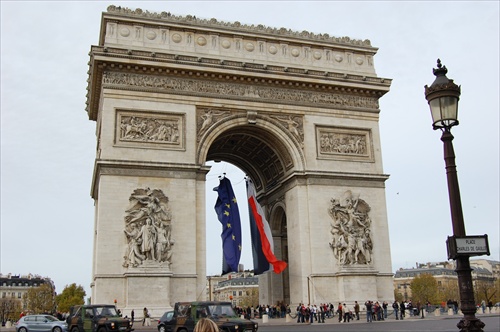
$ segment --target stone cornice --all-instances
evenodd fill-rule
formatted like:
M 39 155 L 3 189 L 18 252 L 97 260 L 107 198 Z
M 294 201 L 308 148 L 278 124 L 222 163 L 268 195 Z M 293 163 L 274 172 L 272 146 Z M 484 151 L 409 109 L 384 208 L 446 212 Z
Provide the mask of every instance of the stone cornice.
M 152 12 L 138 8 L 134 9 L 119 6 L 111 5 L 107 8 L 107 14 L 109 15 L 134 18 L 135 20 L 142 19 L 153 20 L 178 24 L 185 27 L 194 29 L 202 27 L 209 28 L 210 30 L 219 29 L 226 32 L 237 33 L 248 33 L 281 38 L 290 38 L 302 40 L 305 42 L 317 42 L 340 45 L 345 45 L 365 48 L 370 50 L 375 53 L 377 48 L 371 46 L 371 42 L 367 39 L 363 40 L 353 39 L 347 36 L 341 37 L 330 36 L 329 34 L 317 34 L 306 31 L 299 32 L 284 28 L 279 28 L 271 27 L 260 24 L 254 25 L 241 24 L 240 22 L 227 22 L 218 20 L 214 18 L 208 19 L 196 18 L 198 17 L 190 15 L 184 16 L 178 16 L 164 11 L 160 13 Z
M 275 184 L 274 186 L 266 187 L 266 193 L 265 197 L 272 197 L 275 191 L 280 192 L 284 186 L 288 187 L 285 192 L 298 185 L 314 185 L 337 186 L 359 187 L 374 188 L 385 188 L 385 181 L 391 176 L 384 174 L 352 173 L 342 172 L 314 171 L 306 171 L 300 172 L 294 172 L 285 177 L 281 182 Z M 262 199 L 264 203 L 266 198 L 259 196 L 259 200 Z M 258 188 L 259 191 L 262 188 Z
M 91 52 L 91 57 L 88 83 L 87 105 L 86 109 L 90 119 L 96 120 L 100 95 L 103 82 L 103 76 L 104 70 L 109 70 L 148 75 L 164 75 L 180 77 L 186 77 L 191 80 L 195 78 L 202 80 L 207 78 L 216 85 L 223 81 L 250 86 L 263 86 L 270 87 L 274 86 L 280 89 L 290 89 L 319 93 L 330 94 L 339 93 L 343 95 L 355 95 L 377 100 L 389 90 L 391 80 L 387 79 L 360 75 L 274 66 L 256 63 L 248 64 L 244 62 L 222 60 L 164 53 L 160 54 L 143 51 L 136 51 L 94 46 Z M 311 98 L 310 102 L 317 106 L 322 107 L 320 103 Z M 366 107 L 366 109 L 375 108 L 378 112 L 378 104 Z M 332 107 L 332 105 L 323 105 L 323 107 Z M 141 87 L 135 85 L 135 89 Z M 142 87 L 151 89 L 152 87 Z M 273 98 L 277 102 L 281 102 Z
M 204 180 L 206 175 L 209 171 L 210 167 L 195 165 L 196 164 L 174 163 L 146 162 L 138 161 L 107 160 L 100 159 L 95 160 L 91 191 L 91 197 L 98 200 L 98 188 L 99 180 L 101 175 L 132 176 L 152 177 L 177 178 L 195 179 Z

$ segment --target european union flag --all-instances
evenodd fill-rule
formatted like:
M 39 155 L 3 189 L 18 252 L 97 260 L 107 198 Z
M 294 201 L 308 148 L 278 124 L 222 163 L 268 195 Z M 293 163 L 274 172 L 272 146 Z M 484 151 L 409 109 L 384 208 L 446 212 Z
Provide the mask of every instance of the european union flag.
M 230 180 L 225 177 L 220 180 L 220 184 L 217 188 L 218 198 L 214 207 L 217 214 L 218 218 L 222 225 L 222 232 L 221 236 L 223 244 L 223 274 L 226 274 L 230 272 L 237 272 L 241 254 L 241 223 L 237 201 L 232 188 Z

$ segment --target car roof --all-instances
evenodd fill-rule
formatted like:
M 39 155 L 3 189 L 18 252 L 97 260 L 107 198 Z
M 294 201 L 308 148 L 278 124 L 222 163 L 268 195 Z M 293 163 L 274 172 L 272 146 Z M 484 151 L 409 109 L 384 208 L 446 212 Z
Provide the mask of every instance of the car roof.
M 213 301 L 193 301 L 191 302 L 177 302 L 176 305 L 178 304 L 181 305 L 190 305 L 188 304 L 195 305 L 223 305 L 221 304 L 228 305 L 232 305 L 232 303 L 231 302 Z
M 99 307 L 115 307 L 115 305 L 113 304 L 93 304 L 89 305 L 82 305 L 80 306 L 88 308 Z

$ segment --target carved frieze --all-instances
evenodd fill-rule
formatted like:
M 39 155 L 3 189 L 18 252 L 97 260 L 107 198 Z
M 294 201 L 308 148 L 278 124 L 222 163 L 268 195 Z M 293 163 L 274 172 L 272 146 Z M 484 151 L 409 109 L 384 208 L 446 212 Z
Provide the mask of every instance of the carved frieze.
M 278 101 L 282 103 L 296 104 L 300 103 L 308 105 L 323 105 L 331 107 L 372 109 L 377 110 L 379 105 L 377 97 L 370 97 L 354 95 L 349 95 L 344 93 L 328 92 L 307 91 L 290 88 L 281 88 L 234 83 L 218 82 L 211 80 L 200 80 L 152 75 L 136 74 L 107 71 L 103 75 L 103 84 L 110 86 L 121 86 L 145 89 L 151 89 L 168 92 L 179 93 L 188 93 L 194 95 L 214 95 L 220 98 L 237 97 L 255 98 L 264 100 L 268 102 Z
M 373 245 L 370 228 L 372 222 L 369 216 L 370 206 L 363 200 L 359 198 L 359 194 L 355 195 L 350 191 L 346 191 L 344 195 L 341 199 L 332 198 L 328 213 L 332 219 L 330 231 L 332 238 L 330 246 L 333 251 L 334 256 L 337 260 L 339 265 L 355 265 L 362 264 L 366 265 L 372 263 L 372 257 Z
M 134 144 L 139 145 L 146 143 L 151 147 L 174 149 L 184 149 L 184 116 L 176 114 L 154 113 L 125 110 L 118 110 L 116 114 L 116 143 L 119 145 L 125 145 L 129 146 Z
M 371 134 L 371 130 L 362 129 L 334 127 L 316 126 L 317 153 L 319 159 L 332 159 L 364 161 L 373 161 Z
M 175 241 L 171 238 L 172 224 L 172 215 L 168 204 L 169 200 L 165 195 L 162 190 L 146 188 L 139 188 L 134 190 L 129 199 L 130 203 L 129 208 L 125 211 L 124 224 L 124 231 L 127 242 L 124 258 L 123 267 L 129 268 L 145 267 L 155 267 L 170 268 L 172 256 L 172 247 Z

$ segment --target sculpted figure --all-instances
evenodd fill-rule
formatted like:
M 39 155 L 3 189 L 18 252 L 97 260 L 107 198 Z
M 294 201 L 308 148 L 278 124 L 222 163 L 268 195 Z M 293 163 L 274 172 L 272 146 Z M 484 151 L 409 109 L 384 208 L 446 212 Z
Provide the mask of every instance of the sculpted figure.
M 201 127 L 199 131 L 199 135 L 201 135 L 211 126 L 215 123 L 214 118 L 216 116 L 218 116 L 224 114 L 223 112 L 215 112 L 211 109 L 205 111 L 205 115 L 201 115 L 201 119 L 203 120 Z
M 124 258 L 123 267 L 138 267 L 148 260 L 148 265 L 166 262 L 171 263 L 172 251 L 172 246 L 174 242 L 171 238 L 171 221 L 172 217 L 168 203 L 168 199 L 161 190 L 148 188 L 144 189 L 136 189 L 130 197 L 131 207 L 126 210 L 124 231 L 127 241 L 127 248 Z
M 290 115 L 289 114 L 288 118 L 278 117 L 273 117 L 280 121 L 286 124 L 286 126 L 292 135 L 294 135 L 300 142 L 301 140 L 301 136 L 298 130 L 299 126 L 299 123 L 293 119 L 294 118 Z
M 370 208 L 366 202 L 353 194 L 347 190 L 342 200 L 335 199 L 331 199 L 331 204 L 328 212 L 332 219 L 331 226 L 332 241 L 330 244 L 334 255 L 337 259 L 340 265 L 364 264 L 368 264 L 372 262 L 372 253 L 373 245 L 370 236 L 370 231 L 371 221 L 368 215 Z
M 169 260 L 168 253 L 172 250 L 170 250 L 172 245 L 171 238 L 170 229 L 170 225 L 165 225 L 164 223 L 160 223 L 156 228 L 158 237 L 156 245 L 156 257 L 158 262 L 166 261 L 170 263 L 170 258 Z
M 156 228 L 153 226 L 151 218 L 146 218 L 146 224 L 143 225 L 140 231 L 137 236 L 139 239 L 139 236 L 142 240 L 141 250 L 147 260 L 155 260 L 155 252 L 157 237 Z
M 138 235 L 139 231 L 136 224 L 132 224 L 130 227 L 131 229 L 130 231 L 124 230 L 125 233 L 128 239 L 128 249 L 126 253 L 124 267 L 132 266 L 136 267 L 146 258 L 142 254 L 140 249 L 140 245 L 142 242 Z

